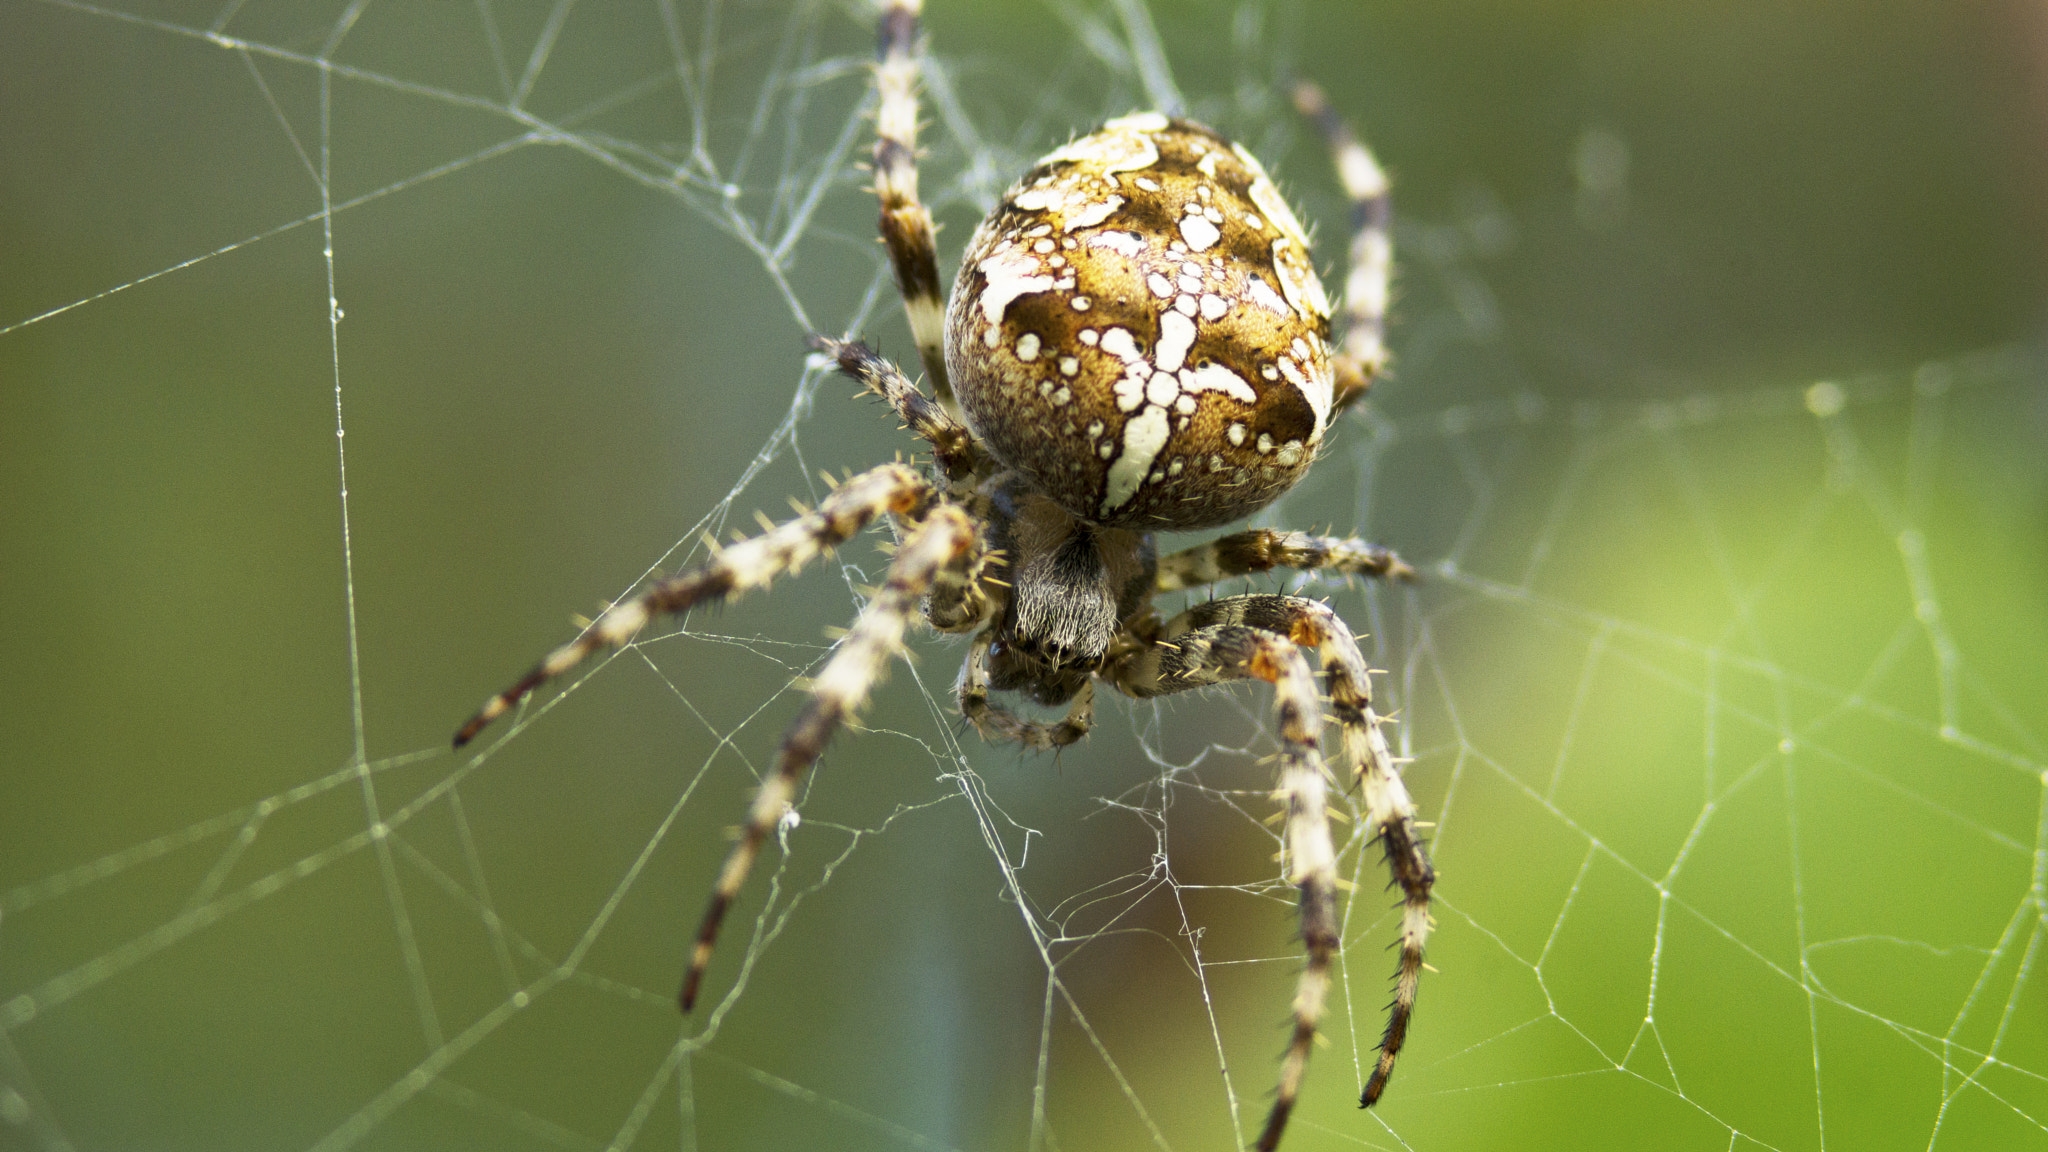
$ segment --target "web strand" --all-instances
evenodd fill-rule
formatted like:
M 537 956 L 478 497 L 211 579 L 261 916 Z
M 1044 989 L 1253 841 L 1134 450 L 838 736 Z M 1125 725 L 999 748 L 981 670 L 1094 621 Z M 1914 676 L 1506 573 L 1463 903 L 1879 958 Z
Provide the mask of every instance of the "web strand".
M 232 320 L 276 294 L 321 334 L 222 402 L 241 430 L 201 474 L 276 441 L 317 483 L 327 555 L 192 585 L 134 524 L 204 539 L 208 518 L 147 455 L 116 486 L 167 494 L 84 522 L 122 537 L 114 560 L 152 620 L 101 628 L 98 606 L 22 612 L 76 620 L 62 647 L 21 647 L 21 662 L 69 677 L 69 655 L 179 629 L 215 592 L 275 630 L 275 586 L 320 581 L 327 623 L 253 679 L 314 667 L 340 688 L 320 720 L 281 716 L 199 765 L 128 755 L 122 791 L 91 794 L 89 831 L 24 839 L 0 875 L 0 1122 L 40 1149 L 121 1144 L 122 1085 L 171 1060 L 162 1038 L 315 1022 L 239 1085 L 168 1077 L 195 1100 L 160 1136 L 205 1142 L 205 1114 L 263 1115 L 276 1070 L 332 1093 L 274 1142 L 335 1152 L 446 1131 L 574 1149 L 858 1138 L 897 1148 L 1219 1147 L 1255 1136 L 1300 955 L 1271 798 L 1276 740 L 1264 698 L 1244 692 L 1107 708 L 1097 734 L 1058 757 L 1019 759 L 967 737 L 949 688 L 963 649 L 929 635 L 803 786 L 733 914 L 697 1020 L 678 1024 L 669 988 L 696 904 L 787 719 L 889 562 L 870 534 L 752 604 L 656 627 L 515 708 L 489 740 L 451 756 L 438 729 L 488 684 L 498 643 L 531 654 L 560 641 L 574 586 L 539 627 L 505 609 L 536 554 L 575 554 L 616 599 L 708 555 L 734 519 L 828 492 L 819 477 L 917 447 L 802 351 L 808 333 L 866 333 L 901 365 L 917 358 L 876 244 L 860 157 L 875 128 L 863 15 L 829 4 L 476 7 L 444 62 L 408 54 L 396 8 L 357 2 L 332 11 L 250 0 L 181 17 L 56 1 L 28 6 L 186 83 L 233 83 L 230 126 L 179 138 L 192 165 L 287 171 L 293 190 L 211 218 L 161 251 L 141 239 L 0 317 L 0 354 L 111 327 L 164 373 L 153 408 L 75 413 L 104 437 L 154 419 L 177 448 L 206 457 L 208 376 L 179 367 L 190 344 L 263 345 Z M 2048 1059 L 2038 1023 L 2048 914 L 2048 720 L 2009 667 L 2011 638 L 2032 636 L 2017 550 L 1960 490 L 2040 475 L 1985 459 L 2038 413 L 2041 349 L 2012 343 L 1825 381 L 1770 374 L 1684 383 L 1652 399 L 1546 373 L 1490 279 L 1500 230 L 1586 229 L 1569 210 L 1522 201 L 1446 220 L 1408 209 L 1392 379 L 1262 526 L 1385 539 L 1422 570 L 1412 589 L 1263 575 L 1220 588 L 1325 597 L 1359 632 L 1441 872 L 1431 983 L 1386 1102 L 1359 1116 L 1398 924 L 1360 798 L 1335 791 L 1339 941 L 1321 1037 L 1291 1137 L 1440 1150 L 1539 1098 L 1595 1117 L 1627 1102 L 1711 1147 L 1840 1148 L 1871 1115 L 1931 1150 L 1995 1138 L 2048 1147 Z M 1273 99 L 1315 48 L 1309 5 L 1234 5 L 1223 79 L 1173 55 L 1197 38 L 1166 5 L 1053 4 L 1045 56 L 937 39 L 926 72 L 921 194 L 938 216 L 942 278 L 981 208 L 1061 135 L 1143 102 L 1215 121 L 1265 153 L 1330 243 L 1345 233 L 1310 132 Z M 537 220 L 646 210 L 652 223 L 620 249 L 662 254 L 606 273 L 666 302 L 579 343 L 573 289 L 523 315 L 546 339 L 492 327 L 507 350 L 575 342 L 576 370 L 506 377 L 459 401 L 407 373 L 422 327 L 456 367 L 478 313 L 507 309 L 521 262 L 585 283 Z M 382 276 L 519 227 L 525 257 L 471 276 L 475 295 L 385 297 Z M 605 448 L 505 426 L 564 411 L 536 390 L 577 397 L 619 441 L 688 423 L 614 486 Z M 153 750 L 212 714 L 208 699 L 127 711 L 151 664 L 137 665 L 94 715 Z M 533 457 L 487 501 L 407 453 L 472 438 Z M 655 535 L 595 544 L 570 491 L 588 469 L 611 502 L 648 492 Z M 478 570 L 421 580 L 449 550 L 399 515 L 406 503 L 442 504 Z M 197 697 L 241 693 L 198 645 L 180 680 Z M 255 417 L 279 393 L 321 399 L 278 432 Z M 687 421 L 605 385 L 643 371 Z M 93 395 L 101 369 L 70 367 L 44 391 Z M 261 519 L 272 481 L 236 494 L 228 518 Z M 131 57 L 107 48 L 89 64 L 108 95 Z M 476 648 L 444 666 L 418 654 L 455 635 Z M 68 802 L 38 793 L 23 809 L 56 828 Z

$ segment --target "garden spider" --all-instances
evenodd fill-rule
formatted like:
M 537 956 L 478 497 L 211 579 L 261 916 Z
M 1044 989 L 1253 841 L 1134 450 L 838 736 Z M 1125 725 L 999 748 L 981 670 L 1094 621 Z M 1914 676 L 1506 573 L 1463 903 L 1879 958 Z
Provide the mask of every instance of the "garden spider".
M 802 775 L 869 693 L 919 611 L 937 631 L 973 634 L 956 688 L 960 709 L 985 738 L 1042 750 L 1070 745 L 1090 730 L 1096 681 L 1137 699 L 1248 677 L 1269 681 L 1276 696 L 1287 881 L 1298 888 L 1305 963 L 1294 998 L 1292 1035 L 1258 1149 L 1276 1149 L 1300 1090 L 1339 940 L 1321 739 L 1325 709 L 1306 650 L 1319 659 L 1345 765 L 1404 897 L 1395 998 L 1361 1107 L 1379 1098 L 1406 1034 L 1422 963 L 1433 869 L 1415 830 L 1414 810 L 1372 708 L 1367 666 L 1349 629 L 1325 603 L 1287 595 L 1218 598 L 1162 620 L 1151 597 L 1277 567 L 1406 578 L 1414 573 L 1390 551 L 1358 541 L 1255 528 L 1159 558 L 1153 533 L 1218 526 L 1262 509 L 1305 474 L 1332 419 L 1359 399 L 1381 367 L 1390 257 L 1386 178 L 1311 85 L 1295 101 L 1325 135 L 1355 214 L 1342 350 L 1331 349 L 1332 312 L 1301 226 L 1255 157 L 1204 126 L 1150 112 L 1123 117 L 1049 154 L 1017 183 L 972 235 L 949 304 L 941 306 L 932 219 L 918 199 L 915 155 L 921 0 L 883 0 L 876 84 L 880 98 L 874 161 L 882 234 L 934 400 L 863 343 L 816 337 L 812 346 L 889 404 L 934 453 L 931 476 L 897 462 L 841 482 L 816 510 L 721 549 L 708 561 L 616 606 L 483 707 L 454 737 L 458 748 L 534 689 L 600 649 L 631 641 L 651 619 L 762 587 L 849 539 L 886 512 L 900 537 L 887 577 L 817 677 L 714 887 L 679 997 L 686 1012 L 696 999 L 720 926 L 768 835 L 787 813 Z M 1026 720 L 990 698 L 996 691 L 1067 709 L 1058 723 Z

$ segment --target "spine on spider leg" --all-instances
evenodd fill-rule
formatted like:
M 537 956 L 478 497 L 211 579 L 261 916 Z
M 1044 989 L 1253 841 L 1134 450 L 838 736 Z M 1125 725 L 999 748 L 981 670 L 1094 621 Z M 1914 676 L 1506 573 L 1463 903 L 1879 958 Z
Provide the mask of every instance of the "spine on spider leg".
M 792 802 L 805 771 L 815 762 L 838 727 L 859 709 L 890 658 L 902 651 L 902 638 L 922 596 L 944 573 L 962 570 L 973 558 L 975 533 L 965 513 L 947 504 L 934 509 L 909 535 L 892 563 L 887 579 L 812 683 L 810 700 L 786 734 L 778 753 L 776 773 L 764 781 L 752 804 L 746 826 L 727 859 L 701 923 L 677 1002 L 685 1013 L 693 1009 L 723 921 L 751 869 L 769 832 L 776 827 Z
M 880 229 L 925 371 L 941 406 L 949 412 L 957 411 L 944 360 L 944 297 L 937 269 L 935 231 L 930 213 L 919 200 L 916 163 L 917 99 L 921 0 L 884 0 L 879 23 L 876 86 L 879 97 L 874 163 L 877 195 L 881 204 Z
M 491 722 L 507 712 L 535 688 L 575 667 L 595 651 L 629 642 L 657 614 L 678 614 L 700 603 L 722 599 L 768 584 L 778 573 L 800 569 L 809 560 L 851 538 L 876 515 L 885 511 L 914 519 L 922 516 L 933 498 L 930 486 L 909 467 L 892 463 L 870 470 L 841 485 L 814 511 L 723 549 L 709 563 L 658 583 L 638 597 L 612 607 L 576 639 L 555 649 L 513 686 L 491 698 L 454 736 L 454 747 L 463 747 Z

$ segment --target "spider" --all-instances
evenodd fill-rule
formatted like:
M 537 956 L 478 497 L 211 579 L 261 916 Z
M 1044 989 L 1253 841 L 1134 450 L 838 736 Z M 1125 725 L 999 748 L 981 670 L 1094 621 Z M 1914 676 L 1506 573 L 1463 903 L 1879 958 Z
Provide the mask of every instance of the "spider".
M 1323 602 L 1269 593 L 1215 599 L 1163 620 L 1152 596 L 1280 567 L 1410 579 L 1414 572 L 1391 551 L 1359 540 L 1253 528 L 1159 557 L 1155 532 L 1217 527 L 1266 507 L 1306 473 L 1332 420 L 1361 398 L 1386 359 L 1381 340 L 1391 262 L 1386 177 L 1311 84 L 1294 93 L 1331 148 L 1355 217 L 1341 348 L 1332 348 L 1333 307 L 1312 265 L 1304 229 L 1253 154 L 1198 123 L 1148 112 L 1121 117 L 1043 157 L 972 234 L 948 304 L 941 303 L 932 217 L 917 197 L 916 146 L 921 0 L 881 0 L 876 83 L 879 99 L 874 160 L 881 232 L 932 396 L 862 342 L 815 336 L 811 346 L 892 408 L 933 453 L 930 472 L 888 463 L 840 482 L 815 510 L 718 550 L 710 560 L 617 605 L 480 709 L 454 737 L 459 748 L 537 687 L 599 650 L 631 641 L 652 619 L 761 588 L 887 517 L 899 538 L 886 578 L 815 679 L 710 896 L 678 1000 L 692 1009 L 722 923 L 768 835 L 789 812 L 799 781 L 885 670 L 916 614 L 940 632 L 971 634 L 956 690 L 960 710 L 984 738 L 1039 750 L 1069 746 L 1089 732 L 1097 682 L 1141 700 L 1251 677 L 1275 692 L 1287 882 L 1297 888 L 1305 959 L 1292 1005 L 1292 1031 L 1258 1149 L 1276 1149 L 1300 1091 L 1338 945 L 1336 860 L 1326 816 L 1325 712 L 1404 900 L 1394 998 L 1361 1108 L 1380 1098 L 1406 1034 L 1422 966 L 1433 874 L 1405 788 L 1372 706 L 1368 667 L 1348 626 Z M 1066 712 L 1056 723 L 1021 717 L 991 695 L 1008 692 Z M 1326 680 L 1327 708 L 1309 654 Z

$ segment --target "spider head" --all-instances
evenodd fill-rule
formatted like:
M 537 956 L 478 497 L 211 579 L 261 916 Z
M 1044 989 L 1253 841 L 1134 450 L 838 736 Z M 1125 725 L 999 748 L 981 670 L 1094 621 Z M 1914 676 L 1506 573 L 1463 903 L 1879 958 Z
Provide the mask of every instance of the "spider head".
M 1073 517 L 1097 526 L 1142 530 L 1207 528 L 1244 517 L 1271 502 L 1304 475 L 1321 441 L 1331 409 L 1330 302 L 1314 271 L 1302 226 L 1255 158 L 1202 125 L 1149 113 L 1122 118 L 1048 155 L 1009 192 L 971 238 L 947 311 L 947 368 L 971 426 L 992 452 Z

